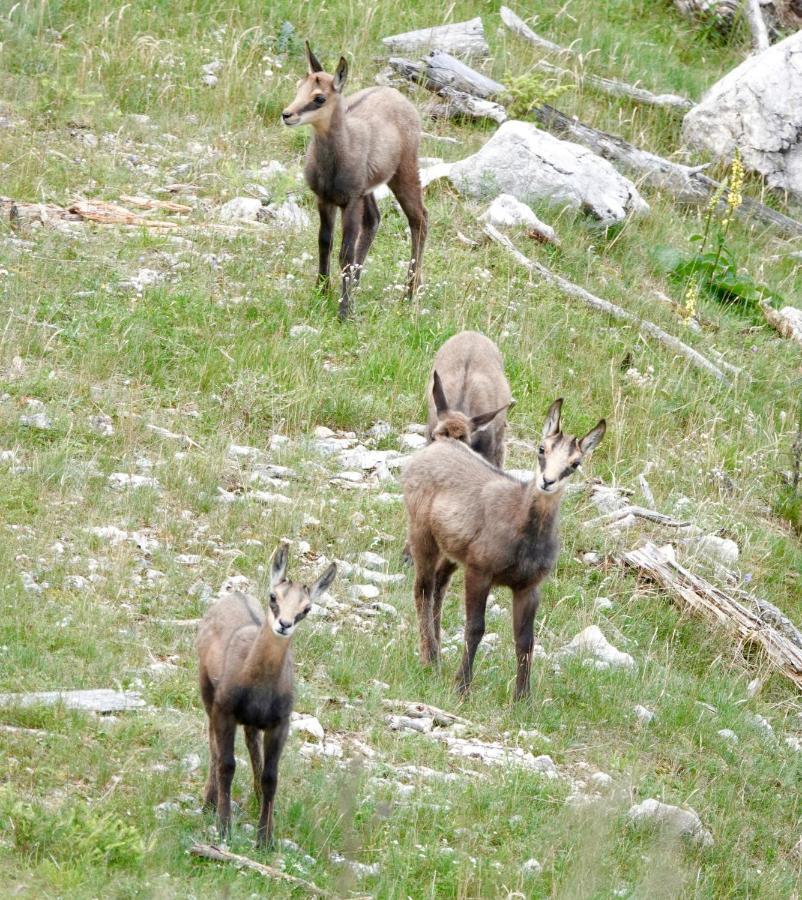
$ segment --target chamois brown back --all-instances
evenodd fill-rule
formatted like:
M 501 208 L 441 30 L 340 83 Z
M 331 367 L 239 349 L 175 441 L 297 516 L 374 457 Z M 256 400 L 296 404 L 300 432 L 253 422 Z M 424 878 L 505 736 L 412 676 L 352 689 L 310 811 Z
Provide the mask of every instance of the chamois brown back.
M 470 684 L 474 654 L 484 632 L 484 616 L 488 593 L 493 585 L 509 586 L 513 592 L 513 616 L 517 659 L 516 698 L 528 693 L 534 617 L 539 600 L 538 587 L 554 567 L 559 550 L 558 517 L 564 486 L 583 460 L 600 442 L 607 428 L 603 419 L 581 439 L 562 434 L 560 426 L 561 399 L 551 405 L 542 433 L 533 478 L 526 484 L 506 474 L 460 442 L 447 438 L 435 441 L 412 456 L 403 469 L 402 480 L 409 527 L 409 544 L 415 567 L 414 595 L 420 630 L 422 663 L 436 662 L 439 656 L 441 607 L 448 583 L 459 562 L 465 567 L 465 598 L 466 612 L 465 649 L 458 682 L 463 692 Z
M 322 286 L 328 286 L 331 254 L 337 207 L 342 210 L 343 240 L 339 261 L 343 279 L 339 314 L 345 318 L 351 311 L 351 289 L 357 282 L 382 217 L 372 191 L 386 183 L 394 193 L 408 220 L 412 239 L 412 257 L 408 271 L 408 295 L 413 295 L 421 280 L 421 265 L 427 230 L 428 215 L 424 206 L 418 168 L 418 151 L 421 133 L 420 117 L 412 103 L 395 89 L 383 86 L 367 88 L 347 97 L 343 94 L 348 72 L 347 62 L 342 56 L 334 75 L 326 73 L 307 43 L 308 74 L 298 82 L 296 97 L 281 114 L 287 126 L 310 125 L 315 131 L 307 151 L 304 173 L 308 184 L 317 196 L 320 219 L 318 277 Z
M 503 465 L 507 410 L 514 403 L 503 368 L 503 357 L 494 342 L 476 331 L 463 331 L 448 339 L 437 352 L 427 387 L 428 407 L 427 437 L 430 441 L 443 437 L 449 437 L 465 443 L 499 468 Z

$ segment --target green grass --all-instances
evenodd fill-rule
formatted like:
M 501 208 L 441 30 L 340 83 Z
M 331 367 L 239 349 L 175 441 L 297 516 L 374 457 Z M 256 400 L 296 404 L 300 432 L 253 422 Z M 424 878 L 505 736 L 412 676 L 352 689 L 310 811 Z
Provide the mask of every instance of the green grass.
M 590 290 L 657 323 L 707 355 L 717 351 L 749 376 L 723 387 L 653 342 L 536 282 L 482 236 L 473 205 L 439 183 L 426 190 L 431 222 L 423 291 L 410 306 L 401 298 L 408 239 L 405 220 L 388 204 L 357 299 L 356 319 L 339 325 L 335 301 L 314 292 L 315 228 L 295 235 L 266 228 L 232 237 L 207 226 L 223 201 L 253 191 L 261 164 L 278 158 L 290 173 L 264 186 L 278 199 L 293 193 L 312 215 L 314 200 L 295 178 L 308 134 L 279 128 L 278 113 L 293 94 L 306 36 L 329 66 L 344 51 L 351 61 L 352 89 L 372 83 L 383 35 L 434 24 L 432 5 L 337 1 L 324 9 L 290 3 L 144 2 L 66 1 L 0 7 L 0 113 L 16 125 L 0 128 L 2 195 L 53 203 L 158 192 L 175 181 L 193 185 L 185 238 L 89 225 L 0 233 L 0 450 L 14 450 L 18 461 L 0 462 L 0 692 L 114 686 L 142 691 L 148 710 L 98 718 L 58 708 L 3 709 L 0 734 L 0 883 L 20 897 L 293 896 L 293 890 L 250 872 L 190 858 L 191 842 L 209 839 L 214 820 L 199 808 L 208 757 L 191 630 L 168 622 L 204 614 L 203 584 L 215 594 L 226 577 L 241 573 L 260 586 L 271 551 L 282 537 L 309 542 L 313 553 L 349 559 L 372 548 L 399 571 L 405 528 L 403 505 L 329 484 L 338 464 L 311 451 L 307 440 L 317 425 L 365 434 L 378 419 L 392 426 L 378 446 L 396 449 L 400 432 L 425 416 L 424 385 L 433 354 L 445 338 L 465 327 L 481 329 L 499 343 L 517 404 L 510 418 L 514 438 L 535 441 L 550 401 L 564 395 L 566 428 L 581 434 L 605 414 L 609 429 L 588 473 L 636 491 L 645 469 L 658 507 L 739 542 L 738 579 L 802 621 L 800 503 L 784 483 L 798 407 L 798 349 L 763 326 L 702 298 L 702 331 L 693 333 L 658 292 L 680 304 L 683 292 L 660 266 L 658 246 L 686 251 L 703 213 L 675 207 L 667 196 L 643 190 L 653 213 L 605 235 L 578 214 L 538 208 L 562 237 L 560 249 L 516 241 L 522 250 Z M 438 674 L 420 669 L 410 577 L 381 591 L 398 617 L 309 619 L 296 636 L 297 709 L 315 714 L 334 739 L 357 737 L 377 753 L 369 762 L 307 758 L 293 736 L 281 763 L 276 835 L 301 847 L 257 854 L 249 827 L 257 821 L 247 765 L 238 765 L 233 850 L 284 866 L 340 896 L 425 897 L 794 896 L 802 886 L 792 848 L 800 837 L 802 757 L 783 742 L 802 733 L 798 692 L 756 653 L 745 654 L 726 635 L 682 614 L 663 592 L 612 563 L 612 555 L 643 537 L 672 538 L 647 526 L 619 536 L 582 525 L 597 512 L 582 493 L 565 501 L 560 562 L 545 589 L 536 627 L 549 654 L 592 622 L 638 663 L 632 672 L 597 672 L 578 662 L 536 661 L 531 702 L 512 705 L 513 655 L 508 593 L 497 590 L 499 647 L 479 654 L 473 693 L 458 710 L 484 737 L 553 757 L 564 777 L 557 780 L 450 757 L 441 743 L 387 728 L 381 698 L 418 700 L 456 711 L 454 652 Z M 747 53 L 745 34 L 726 42 L 676 17 L 670 3 L 540 3 L 536 31 L 582 50 L 586 70 L 696 97 Z M 568 83 L 559 108 L 661 154 L 678 149 L 680 117 L 605 98 Z M 742 267 L 791 302 L 801 295 L 802 271 L 773 232 L 736 221 L 727 237 Z M 292 440 L 267 456 L 297 472 L 285 490 L 293 504 L 221 503 L 218 490 L 247 487 L 251 464 L 227 457 L 230 443 L 267 448 L 274 432 Z M 696 808 L 716 843 L 704 851 L 626 827 L 628 806 L 648 796 Z M 527 79 L 539 57 L 516 37 L 498 31 L 497 4 L 455 3 L 451 21 L 482 15 L 491 46 L 488 75 Z M 425 129 L 459 138 L 459 147 L 424 139 L 422 155 L 460 159 L 487 140 L 485 127 L 426 122 Z M 614 787 L 591 806 L 567 803 L 571 782 L 608 772 Z M 457 782 L 418 778 L 411 794 L 397 786 L 396 768 L 409 763 L 459 775 Z M 161 490 L 114 491 L 107 483 L 112 472 L 151 474 Z M 112 525 L 148 536 L 151 549 L 97 538 L 87 528 Z M 19 424 L 30 399 L 42 401 L 54 427 L 40 432 Z M 446 633 L 462 625 L 459 574 L 445 604 Z M 164 277 L 138 294 L 124 283 L 144 267 Z M 355 877 L 335 856 L 378 865 L 378 873 Z M 148 423 L 191 436 L 196 448 L 157 436 Z M 216 87 L 201 85 L 201 65 L 222 60 Z M 114 435 L 98 436 L 89 418 L 111 415 Z M 771 721 L 777 739 L 767 738 L 749 718 L 756 712 Z M 509 450 L 509 466 L 532 464 L 520 443 Z M 650 726 L 635 723 L 636 703 L 657 712 Z M 290 571 L 313 571 L 294 548 Z M 592 549 L 607 561 L 595 567 L 580 561 Z M 532 856 L 544 867 L 538 876 L 520 868 Z M 295 324 L 311 324 L 318 332 L 291 338 Z M 740 736 L 733 747 L 717 734 L 726 727 Z M 650 376 L 642 385 L 626 374 L 631 366 Z M 43 590 L 26 591 L 22 573 L 32 576 Z M 347 579 L 337 579 L 334 595 L 347 596 Z

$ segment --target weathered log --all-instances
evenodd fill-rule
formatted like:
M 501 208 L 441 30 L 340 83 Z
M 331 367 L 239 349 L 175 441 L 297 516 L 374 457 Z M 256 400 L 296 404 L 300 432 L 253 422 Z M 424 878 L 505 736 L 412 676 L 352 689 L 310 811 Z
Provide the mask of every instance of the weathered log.
M 791 634 L 779 629 L 769 615 L 761 615 L 759 605 L 753 611 L 706 580 L 678 564 L 671 554 L 648 542 L 642 547 L 626 552 L 621 557 L 621 561 L 652 578 L 690 610 L 736 634 L 743 643 L 755 643 L 762 646 L 773 666 L 798 686 L 802 688 L 802 649 Z M 770 609 L 777 613 L 776 607 Z
M 144 196 L 135 196 L 123 194 L 120 197 L 122 202 L 141 208 L 163 210 L 167 212 L 192 212 L 193 208 L 189 205 L 177 203 L 170 201 L 164 201 Z
M 759 0 L 745 0 L 745 13 L 751 34 L 753 47 L 757 52 L 761 52 L 770 46 L 769 35 L 763 17 L 760 6 Z
M 545 104 L 533 111 L 539 123 L 557 136 L 570 139 L 585 146 L 630 174 L 638 176 L 643 184 L 671 193 L 680 201 L 695 204 L 706 203 L 714 193 L 721 191 L 721 203 L 726 204 L 728 192 L 720 183 L 702 173 L 705 166 L 692 167 L 679 164 L 638 148 L 619 137 L 593 128 Z M 773 227 L 785 236 L 796 237 L 802 236 L 802 223 L 795 220 L 747 196 L 743 196 L 743 201 L 735 214 L 744 220 L 754 219 Z
M 700 353 L 668 333 L 651 321 L 640 318 L 636 315 L 610 302 L 592 294 L 580 286 L 558 275 L 537 261 L 528 258 L 514 247 L 510 240 L 491 225 L 485 225 L 484 230 L 489 237 L 504 248 L 515 260 L 547 282 L 556 286 L 566 294 L 580 300 L 588 307 L 634 325 L 644 334 L 654 338 L 673 351 L 685 357 L 691 364 L 706 371 L 728 387 L 730 382 L 721 370 Z
M 782 337 L 793 340 L 802 348 L 802 313 L 794 307 L 786 307 L 779 311 L 775 309 L 765 300 L 760 306 L 765 319 Z
M 481 17 L 477 17 L 468 21 L 440 26 L 403 33 L 383 38 L 382 43 L 393 50 L 403 52 L 415 52 L 434 49 L 465 56 L 486 56 L 489 52 L 489 47 L 485 38 Z
M 502 5 L 500 9 L 500 15 L 503 23 L 513 32 L 540 49 L 553 53 L 564 54 L 573 54 L 577 52 L 572 49 L 563 47 L 537 34 L 519 17 L 509 8 Z
M 642 88 L 617 80 L 589 74 L 578 74 L 545 61 L 540 61 L 535 65 L 544 71 L 561 76 L 568 76 L 587 83 L 601 92 L 614 96 L 621 96 L 654 106 L 683 109 L 690 109 L 694 104 L 686 98 L 675 94 L 655 94 Z M 500 10 L 502 21 L 512 31 L 540 49 L 553 53 L 574 54 L 574 50 L 560 46 L 536 34 L 508 7 L 502 6 Z
M 475 70 L 450 54 L 439 50 L 435 50 L 423 57 L 421 61 L 424 67 L 426 78 L 438 87 L 446 87 L 465 92 L 481 99 L 495 99 L 503 95 L 506 91 L 505 86 Z
M 474 119 L 489 119 L 500 124 L 508 118 L 503 106 L 492 101 L 479 98 L 433 79 L 424 64 L 399 57 L 390 57 L 389 64 L 394 71 L 413 83 L 421 85 L 444 99 L 445 103 L 431 107 L 429 111 L 433 117 L 449 117 L 462 116 Z
M 656 94 L 639 87 L 615 79 L 611 79 L 586 73 L 577 73 L 542 60 L 536 63 L 536 67 L 551 74 L 571 77 L 579 82 L 588 84 L 597 90 L 608 95 L 627 98 L 642 103 L 662 108 L 672 108 L 684 110 L 688 110 L 695 106 L 693 102 L 685 97 L 673 93 Z
M 585 526 L 609 525 L 630 515 L 644 519 L 667 527 L 689 529 L 693 527 L 690 521 L 679 520 L 655 510 L 635 505 L 628 504 L 620 509 L 607 513 L 585 522 Z
M 224 848 L 209 844 L 195 843 L 189 849 L 190 855 L 220 862 L 232 863 L 237 867 L 247 868 L 257 872 L 267 878 L 278 880 L 304 889 L 308 894 L 324 897 L 332 896 L 328 892 L 309 881 L 292 875 L 272 866 L 266 865 L 243 855 L 233 853 Z

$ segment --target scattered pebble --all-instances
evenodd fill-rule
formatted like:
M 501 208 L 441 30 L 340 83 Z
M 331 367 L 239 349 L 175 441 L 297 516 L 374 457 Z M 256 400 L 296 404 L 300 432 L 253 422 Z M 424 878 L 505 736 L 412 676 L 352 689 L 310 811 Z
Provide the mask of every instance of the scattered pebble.
M 632 806 L 628 813 L 628 818 L 631 824 L 637 826 L 646 824 L 656 825 L 668 833 L 684 837 L 703 847 L 709 847 L 713 845 L 713 838 L 709 831 L 705 830 L 697 813 L 692 809 L 685 809 L 665 803 L 655 799 L 647 799 L 640 803 Z
M 53 422 L 46 412 L 39 412 L 37 413 L 20 415 L 19 421 L 21 425 L 38 430 L 50 430 L 53 426 Z
M 620 651 L 608 642 L 597 625 L 591 625 L 578 634 L 564 647 L 559 651 L 558 656 L 570 656 L 577 655 L 587 657 L 598 669 L 619 668 L 632 668 L 636 665 L 633 657 L 627 653 Z
M 656 714 L 651 710 L 641 705 L 636 705 L 633 711 L 635 716 L 639 723 L 644 724 L 648 724 L 656 718 Z
M 736 733 L 731 729 L 722 729 L 717 732 L 718 736 L 729 743 L 734 745 L 738 743 L 739 739 Z
M 539 875 L 542 871 L 542 866 L 538 860 L 534 858 L 530 858 L 524 862 L 521 868 L 524 874 L 529 875 Z

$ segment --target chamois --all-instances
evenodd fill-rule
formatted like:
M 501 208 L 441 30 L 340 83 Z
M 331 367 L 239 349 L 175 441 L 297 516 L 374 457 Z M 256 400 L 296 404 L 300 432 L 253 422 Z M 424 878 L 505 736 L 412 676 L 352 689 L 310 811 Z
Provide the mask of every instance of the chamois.
M 427 232 L 428 215 L 424 205 L 418 167 L 418 150 L 421 132 L 420 118 L 414 106 L 398 91 L 389 87 L 370 87 L 345 98 L 342 94 L 348 71 L 347 61 L 342 56 L 333 76 L 325 71 L 306 42 L 308 74 L 298 82 L 296 98 L 282 113 L 283 122 L 288 126 L 311 125 L 314 133 L 306 154 L 305 179 L 316 196 L 320 219 L 319 240 L 319 283 L 326 289 L 330 283 L 329 271 L 337 207 L 342 211 L 343 238 L 339 259 L 342 276 L 342 293 L 339 308 L 340 319 L 351 313 L 351 292 L 358 279 L 382 217 L 372 190 L 386 183 L 395 195 L 408 220 L 412 243 L 412 256 L 408 271 L 408 295 L 410 299 L 421 282 L 422 258 Z
M 426 435 L 429 441 L 447 436 L 465 443 L 500 469 L 504 460 L 504 438 L 506 427 L 506 412 L 514 403 L 503 369 L 503 357 L 494 342 L 478 332 L 463 331 L 448 339 L 437 352 L 427 388 L 429 412 Z
M 231 786 L 235 770 L 234 744 L 237 724 L 243 726 L 253 771 L 255 793 L 260 799 L 260 814 L 257 837 L 260 847 L 270 843 L 273 829 L 273 806 L 277 783 L 278 764 L 288 732 L 293 702 L 293 666 L 290 639 L 298 622 L 308 614 L 315 599 L 329 587 L 337 572 L 333 563 L 311 587 L 286 580 L 288 553 L 286 544 L 282 544 L 274 554 L 271 567 L 269 607 L 266 616 L 253 596 L 236 591 L 226 594 L 208 610 L 200 625 L 197 640 L 201 697 L 209 720 L 210 769 L 205 792 L 205 803 L 216 808 L 221 837 L 230 833 L 231 809 Z M 260 731 L 264 731 L 264 756 L 259 742 Z
M 606 428 L 604 418 L 580 440 L 562 433 L 560 427 L 562 398 L 551 405 L 543 430 L 534 476 L 528 485 L 502 472 L 465 445 L 452 439 L 437 440 L 416 453 L 404 467 L 402 480 L 409 525 L 409 539 L 415 567 L 414 595 L 420 631 L 420 655 L 424 665 L 439 661 L 441 611 L 444 594 L 458 562 L 464 566 L 466 620 L 464 653 L 458 678 L 458 688 L 465 693 L 470 685 L 474 655 L 484 633 L 487 596 L 493 585 L 509 586 L 513 593 L 513 621 L 517 662 L 515 699 L 528 695 L 534 620 L 539 601 L 539 586 L 553 569 L 559 552 L 558 515 L 566 481 L 603 438 Z

